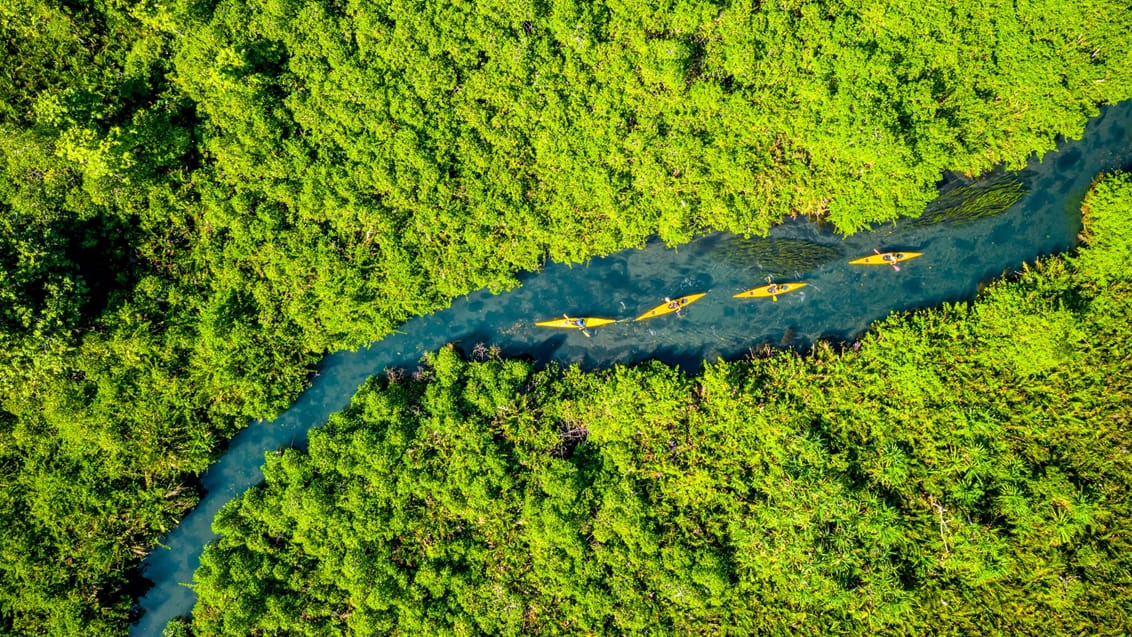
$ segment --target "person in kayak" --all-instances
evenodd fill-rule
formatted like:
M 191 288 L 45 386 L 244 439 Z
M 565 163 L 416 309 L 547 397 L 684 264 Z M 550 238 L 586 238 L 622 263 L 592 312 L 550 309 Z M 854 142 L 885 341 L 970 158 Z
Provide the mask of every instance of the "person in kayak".
M 785 291 L 785 285 L 781 288 L 776 284 L 771 284 L 767 286 L 766 291 L 768 294 L 775 295 L 781 291 Z
M 563 314 L 563 318 L 567 321 L 569 325 L 575 327 L 584 335 L 588 338 L 591 336 L 586 327 L 586 322 L 584 318 L 570 318 L 567 314 Z
M 884 262 L 892 266 L 895 271 L 899 272 L 900 269 L 897 263 L 904 258 L 904 253 L 900 252 L 898 253 L 885 253 L 881 255 Z M 874 253 L 881 254 L 878 250 L 874 248 Z

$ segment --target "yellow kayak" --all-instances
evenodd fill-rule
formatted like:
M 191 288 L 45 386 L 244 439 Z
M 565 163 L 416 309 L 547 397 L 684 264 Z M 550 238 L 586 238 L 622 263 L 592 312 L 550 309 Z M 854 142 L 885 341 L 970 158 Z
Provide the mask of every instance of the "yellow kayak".
M 864 257 L 852 260 L 847 263 L 857 265 L 890 265 L 919 257 L 923 254 L 919 252 L 885 252 Z
M 706 293 L 698 293 L 677 298 L 660 305 L 637 317 L 635 320 L 640 321 L 668 314 L 682 309 L 704 297 Z
M 806 282 L 793 282 L 791 283 L 782 283 L 769 285 L 755 288 L 733 295 L 733 298 L 761 298 L 770 297 L 776 302 L 778 295 L 796 291 L 808 285 Z
M 542 327 L 579 329 L 597 327 L 617 322 L 616 320 L 602 318 L 586 317 L 568 318 L 569 317 L 538 322 L 534 325 Z M 581 321 L 581 326 L 576 322 Z

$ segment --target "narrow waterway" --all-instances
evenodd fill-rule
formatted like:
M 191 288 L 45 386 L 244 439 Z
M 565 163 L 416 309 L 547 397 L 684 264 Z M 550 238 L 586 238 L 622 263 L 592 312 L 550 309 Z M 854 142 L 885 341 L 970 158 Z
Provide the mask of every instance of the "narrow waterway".
M 658 243 L 594 260 L 586 267 L 549 264 L 543 271 L 522 276 L 522 286 L 500 296 L 481 291 L 459 300 L 449 309 L 410 321 L 397 333 L 363 350 L 330 354 L 321 363 L 309 389 L 277 420 L 252 424 L 231 441 L 228 452 L 201 477 L 207 496 L 143 563 L 143 575 L 156 584 L 138 602 L 145 615 L 131 627 L 131 636 L 159 635 L 169 618 L 190 613 L 196 597 L 188 586 L 204 545 L 215 538 L 210 525 L 221 506 L 262 480 L 263 455 L 281 447 L 304 444 L 308 430 L 346 406 L 360 384 L 371 375 L 396 367 L 412 374 L 422 354 L 453 342 L 469 354 L 496 346 L 506 355 L 527 355 L 542 363 L 553 361 L 595 367 L 654 358 L 695 371 L 706 361 L 738 358 L 765 345 L 803 347 L 818 339 L 852 340 L 890 312 L 973 298 L 982 284 L 1039 257 L 1073 247 L 1080 227 L 1079 204 L 1096 173 L 1132 166 L 1132 100 L 1108 109 L 1090 123 L 1082 140 L 1068 143 L 1019 172 L 991 175 L 980 180 L 948 179 L 923 219 L 902 221 L 844 238 L 811 223 L 796 221 L 774 228 L 769 237 L 749 240 L 717 233 L 671 250 Z M 671 297 L 706 291 L 706 297 L 679 313 L 642 322 L 626 322 L 593 329 L 590 338 L 577 331 L 537 328 L 532 323 L 564 315 L 630 319 Z M 769 275 L 777 282 L 806 281 L 808 287 L 779 297 L 779 301 L 732 299 L 733 294 L 765 283 Z M 848 259 L 871 254 L 874 249 L 924 252 L 923 257 L 902 264 L 899 272 L 888 266 L 849 266 Z

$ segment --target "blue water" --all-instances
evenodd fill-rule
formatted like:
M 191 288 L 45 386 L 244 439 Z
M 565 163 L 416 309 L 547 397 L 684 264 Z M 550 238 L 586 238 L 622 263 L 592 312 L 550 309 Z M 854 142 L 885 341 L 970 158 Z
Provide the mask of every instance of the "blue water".
M 820 338 L 851 341 L 889 312 L 973 298 L 981 284 L 1040 256 L 1072 248 L 1080 228 L 1079 203 L 1097 173 L 1132 166 L 1132 101 L 1110 108 L 1090 123 L 1082 140 L 1068 143 L 1010 176 L 1027 185 L 1029 194 L 1002 214 L 970 222 L 927 225 L 909 220 L 843 238 L 812 223 L 798 221 L 776 226 L 768 238 L 749 240 L 717 233 L 673 249 L 657 243 L 594 260 L 585 267 L 550 264 L 542 271 L 521 276 L 522 287 L 497 297 L 481 290 L 457 301 L 449 309 L 407 322 L 398 333 L 359 351 L 327 355 L 307 391 L 276 421 L 255 423 L 231 440 L 228 452 L 202 476 L 206 497 L 143 563 L 143 574 L 156 584 L 138 602 L 145 613 L 131 629 L 131 636 L 158 635 L 169 618 L 190 613 L 196 597 L 183 583 L 190 582 L 204 544 L 215 539 L 210 524 L 222 505 L 262 480 L 263 454 L 281 447 L 305 444 L 307 429 L 324 423 L 331 413 L 343 409 L 365 378 L 393 367 L 413 373 L 422 354 L 452 342 L 469 354 L 483 347 L 499 347 L 504 354 L 595 367 L 655 358 L 695 371 L 707 360 L 738 358 L 765 345 L 804 346 Z M 576 331 L 536 328 L 533 322 L 563 315 L 632 318 L 669 298 L 704 291 L 708 296 L 675 315 L 593 329 L 591 339 Z M 731 294 L 763 284 L 769 274 L 781 282 L 800 280 L 810 283 L 805 289 L 778 297 L 780 301 L 732 299 Z M 848 266 L 847 259 L 871 254 L 874 249 L 923 251 L 925 256 L 893 268 Z M 802 249 L 824 253 L 807 261 L 789 256 Z M 962 185 L 964 180 L 950 180 L 944 189 Z

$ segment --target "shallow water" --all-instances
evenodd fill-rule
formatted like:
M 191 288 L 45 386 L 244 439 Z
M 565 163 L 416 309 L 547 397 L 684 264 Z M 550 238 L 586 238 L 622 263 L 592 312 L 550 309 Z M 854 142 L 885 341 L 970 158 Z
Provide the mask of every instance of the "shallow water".
M 330 414 L 343 408 L 367 376 L 398 366 L 411 374 L 422 354 L 452 342 L 470 354 L 478 345 L 500 347 L 506 355 L 527 355 L 542 363 L 553 361 L 596 367 L 655 358 L 695 371 L 707 360 L 738 358 L 763 345 L 804 346 L 820 338 L 850 341 L 890 312 L 973 298 L 982 283 L 1042 256 L 1072 248 L 1080 227 L 1079 203 L 1097 173 L 1132 166 L 1132 104 L 1132 100 L 1110 108 L 1091 122 L 1082 140 L 1066 143 L 1022 171 L 984 180 L 1025 184 L 1029 194 L 1001 214 L 962 223 L 902 221 L 844 238 L 811 223 L 796 221 L 777 226 L 766 239 L 747 240 L 718 233 L 672 249 L 657 243 L 591 261 L 586 267 L 550 264 L 542 271 L 521 276 L 522 286 L 501 296 L 479 291 L 456 301 L 451 308 L 407 322 L 397 333 L 363 350 L 331 354 L 322 361 L 310 388 L 278 420 L 253 424 L 230 441 L 229 451 L 201 477 L 207 496 L 143 563 L 143 574 L 156 583 L 138 603 L 145 612 L 129 633 L 138 636 L 158 635 L 169 618 L 190 613 L 196 595 L 181 583 L 190 582 L 204 544 L 215 539 L 210 524 L 222 505 L 262 480 L 261 466 L 265 452 L 305 443 L 307 429 L 324 423 Z M 534 327 L 533 322 L 563 315 L 632 318 L 671 297 L 705 291 L 708 295 L 677 315 L 594 328 L 589 339 L 578 331 Z M 732 299 L 732 294 L 764 284 L 769 274 L 778 282 L 807 281 L 807 288 L 780 296 L 777 304 L 766 299 Z M 873 249 L 925 252 L 923 257 L 901 264 L 899 273 L 887 266 L 849 266 L 846 260 L 871 254 Z M 943 185 L 944 191 L 967 185 L 963 179 Z

